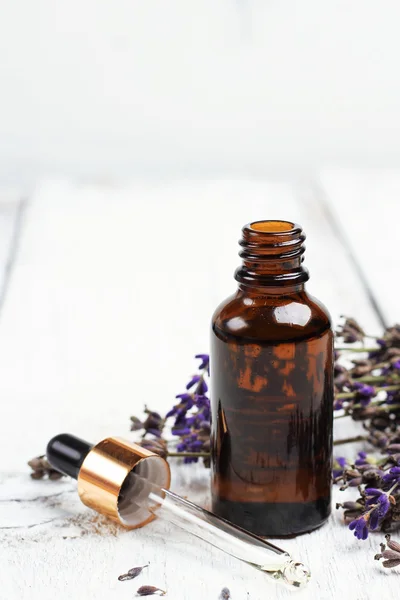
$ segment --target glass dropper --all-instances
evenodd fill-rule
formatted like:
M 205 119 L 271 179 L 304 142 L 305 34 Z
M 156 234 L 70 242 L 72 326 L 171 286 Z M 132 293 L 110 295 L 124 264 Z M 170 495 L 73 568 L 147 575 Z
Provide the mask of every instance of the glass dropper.
M 132 471 L 125 482 L 120 494 L 119 510 L 121 515 L 125 514 L 132 505 L 145 507 L 158 518 L 170 522 L 191 534 L 207 542 L 226 553 L 266 573 L 274 578 L 295 587 L 302 587 L 307 584 L 310 577 L 310 572 L 306 566 L 293 560 L 290 554 L 276 546 L 210 512 L 170 491 L 153 484 Z
M 108 438 L 94 446 L 69 434 L 60 434 L 52 439 L 47 446 L 47 458 L 53 467 L 66 474 L 78 479 L 78 490 L 82 501 L 88 506 L 118 521 L 126 527 L 141 527 L 156 517 L 173 524 L 243 562 L 294 588 L 304 587 L 310 579 L 310 571 L 304 564 L 294 561 L 289 553 L 261 538 L 227 521 L 168 490 L 170 477 L 168 463 L 162 458 L 136 445 L 119 438 Z

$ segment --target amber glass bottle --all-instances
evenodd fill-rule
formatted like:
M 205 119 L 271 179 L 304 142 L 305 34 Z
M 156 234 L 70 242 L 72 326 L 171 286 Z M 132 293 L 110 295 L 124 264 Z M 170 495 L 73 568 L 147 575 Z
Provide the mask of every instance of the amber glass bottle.
M 259 221 L 243 227 L 240 254 L 244 264 L 234 273 L 240 289 L 217 308 L 212 321 L 211 362 L 212 428 L 212 495 L 214 512 L 242 527 L 262 536 L 284 536 L 307 532 L 322 525 L 330 514 L 333 405 L 333 339 L 329 315 L 323 305 L 306 292 L 304 286 L 309 277 L 306 269 L 302 267 L 305 235 L 299 225 L 282 221 Z

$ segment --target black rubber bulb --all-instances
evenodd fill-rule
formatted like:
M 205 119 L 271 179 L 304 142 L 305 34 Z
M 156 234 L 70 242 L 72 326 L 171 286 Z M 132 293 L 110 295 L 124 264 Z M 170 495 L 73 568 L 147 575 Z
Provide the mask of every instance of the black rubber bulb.
M 82 463 L 93 445 L 77 437 L 70 434 L 59 434 L 51 439 L 47 446 L 46 454 L 48 462 L 57 470 L 75 479 L 77 479 Z

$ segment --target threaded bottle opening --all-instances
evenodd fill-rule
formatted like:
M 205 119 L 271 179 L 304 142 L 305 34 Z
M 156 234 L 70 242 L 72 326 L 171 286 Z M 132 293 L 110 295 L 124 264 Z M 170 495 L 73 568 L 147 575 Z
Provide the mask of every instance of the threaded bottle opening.
M 244 226 L 242 230 L 242 238 L 239 242 L 241 248 L 239 255 L 243 260 L 243 264 L 235 273 L 235 278 L 239 283 L 248 287 L 272 287 L 300 285 L 309 279 L 308 272 L 302 265 L 303 261 L 305 234 L 300 226 L 290 221 L 278 220 L 259 220 Z
M 264 220 L 262 221 L 257 221 L 250 224 L 249 227 L 251 229 L 258 232 L 271 233 L 287 232 L 292 231 L 295 227 L 294 223 L 286 221 L 268 220 Z

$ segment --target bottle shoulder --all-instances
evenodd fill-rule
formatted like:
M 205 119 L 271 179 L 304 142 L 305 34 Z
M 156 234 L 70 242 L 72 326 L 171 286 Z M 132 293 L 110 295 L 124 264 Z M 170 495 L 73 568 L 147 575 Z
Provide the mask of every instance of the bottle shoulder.
M 240 290 L 219 304 L 215 311 L 212 320 L 212 330 L 218 337 L 264 341 L 279 342 L 316 337 L 331 331 L 331 319 L 328 311 L 322 303 L 305 291 L 283 295 L 247 295 Z

